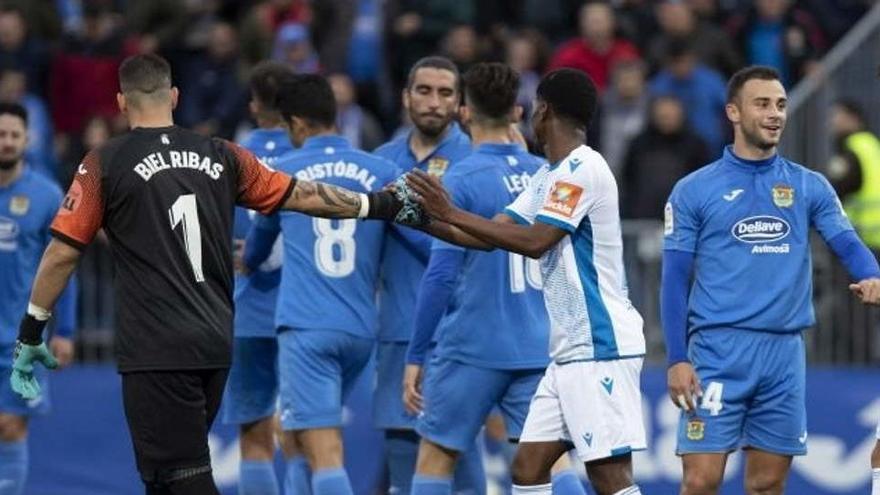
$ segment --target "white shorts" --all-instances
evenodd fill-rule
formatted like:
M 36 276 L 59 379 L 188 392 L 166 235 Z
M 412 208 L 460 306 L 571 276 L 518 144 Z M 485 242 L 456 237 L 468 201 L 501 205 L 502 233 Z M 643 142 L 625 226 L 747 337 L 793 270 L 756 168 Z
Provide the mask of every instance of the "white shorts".
M 550 363 L 531 402 L 519 442 L 538 442 L 569 441 L 573 443 L 582 462 L 588 462 L 646 449 L 646 444 L 640 387 L 640 375 L 644 358 L 639 357 L 616 360 L 575 362 L 564 364 Z

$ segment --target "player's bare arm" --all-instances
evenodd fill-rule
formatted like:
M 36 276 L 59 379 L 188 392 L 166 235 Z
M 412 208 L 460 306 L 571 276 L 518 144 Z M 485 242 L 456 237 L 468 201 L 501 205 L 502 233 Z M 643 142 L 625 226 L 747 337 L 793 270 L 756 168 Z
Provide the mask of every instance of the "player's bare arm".
M 81 251 L 57 239 L 52 239 L 46 248 L 36 275 L 30 301 L 35 306 L 49 310 L 54 307 L 56 302 L 67 285 L 70 277 L 73 273 L 82 254 Z
M 480 239 L 466 232 L 460 228 L 452 224 L 437 220 L 433 220 L 425 226 L 419 228 L 429 234 L 450 243 L 472 249 L 487 251 L 495 250 L 496 246 Z M 494 217 L 492 221 L 504 223 L 515 223 L 508 215 L 500 214 Z
M 298 180 L 289 196 L 285 202 L 283 208 L 301 212 L 314 216 L 333 218 L 348 218 L 357 217 L 360 211 L 362 199 L 359 194 L 333 185 L 317 182 Z
M 418 202 L 430 217 L 457 227 L 464 232 L 494 246 L 534 258 L 539 258 L 566 235 L 565 231 L 556 227 L 539 223 L 527 226 L 518 225 L 506 215 L 502 214 L 491 220 L 478 216 L 455 207 L 450 201 L 441 183 L 437 178 L 419 170 L 415 170 L 406 176 L 408 184 L 418 196 Z M 506 217 L 505 221 L 498 221 L 500 217 Z

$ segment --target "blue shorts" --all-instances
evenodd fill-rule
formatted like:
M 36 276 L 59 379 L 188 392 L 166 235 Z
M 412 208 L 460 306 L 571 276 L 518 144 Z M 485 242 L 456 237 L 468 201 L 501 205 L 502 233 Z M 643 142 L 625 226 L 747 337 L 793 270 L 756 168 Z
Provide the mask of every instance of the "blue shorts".
M 50 397 L 48 379 L 48 370 L 40 363 L 34 364 L 35 374 L 41 389 L 40 397 L 32 400 L 24 400 L 11 389 L 10 378 L 12 371 L 12 358 L 14 350 L 14 344 L 0 345 L 0 392 L 0 413 L 10 414 L 24 417 L 44 415 L 50 411 Z
M 371 357 L 375 341 L 368 338 L 358 337 L 341 331 L 309 329 L 288 329 L 278 334 L 280 383 L 281 422 L 283 430 L 298 430 L 337 427 L 343 426 L 343 402 Z
M 233 345 L 233 356 L 223 400 L 223 422 L 227 424 L 247 424 L 274 415 L 277 406 L 278 388 L 278 346 L 276 338 L 254 337 L 235 337 Z
M 720 329 L 702 331 L 690 336 L 689 355 L 700 380 L 703 392 L 696 413 L 683 413 L 679 425 L 677 453 L 725 453 L 741 448 L 754 448 L 771 453 L 790 456 L 806 454 L 807 429 L 805 398 L 805 350 L 802 333 L 776 333 L 741 330 Z
M 423 387 L 424 409 L 417 421 L 416 431 L 423 437 L 439 445 L 461 452 L 471 448 L 487 417 L 496 406 L 503 417 L 509 438 L 515 440 L 520 437 L 530 404 L 546 369 L 509 370 L 491 369 L 474 366 L 434 355 L 426 368 Z
M 373 419 L 375 427 L 381 429 L 400 429 L 411 430 L 415 428 L 416 417 L 407 413 L 402 400 L 403 389 L 402 384 L 405 366 L 405 359 L 408 347 L 408 342 L 380 342 L 377 347 L 376 372 L 376 380 L 373 399 Z

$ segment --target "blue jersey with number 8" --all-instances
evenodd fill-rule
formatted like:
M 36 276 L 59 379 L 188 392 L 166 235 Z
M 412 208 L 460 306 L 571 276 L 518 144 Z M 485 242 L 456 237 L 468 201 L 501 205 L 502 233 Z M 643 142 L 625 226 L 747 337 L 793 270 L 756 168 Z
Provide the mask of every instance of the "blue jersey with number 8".
M 386 226 L 384 222 L 369 220 L 316 218 L 293 212 L 278 212 L 276 219 L 267 218 L 259 228 L 271 227 L 271 222 L 277 222 L 283 235 L 284 259 L 276 317 L 276 328 L 337 330 L 363 337 L 375 338 L 377 323 L 376 294 L 380 259 Z M 393 163 L 354 148 L 340 136 L 319 136 L 308 139 L 301 148 L 278 161 L 276 167 L 300 180 L 317 181 L 337 185 L 356 192 L 368 193 L 378 191 L 400 174 Z

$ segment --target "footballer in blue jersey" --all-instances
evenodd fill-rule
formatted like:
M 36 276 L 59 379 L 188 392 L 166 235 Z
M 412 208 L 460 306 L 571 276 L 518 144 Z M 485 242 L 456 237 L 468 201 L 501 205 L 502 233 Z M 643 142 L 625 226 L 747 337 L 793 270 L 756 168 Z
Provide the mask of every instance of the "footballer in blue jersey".
M 284 259 L 275 323 L 278 330 L 281 422 L 285 438 L 302 446 L 312 471 L 312 490 L 316 495 L 351 493 L 350 482 L 343 467 L 341 428 L 343 424 L 343 401 L 372 355 L 378 324 L 375 296 L 378 284 L 380 258 L 387 224 L 349 219 L 314 218 L 284 212 L 258 222 L 246 244 L 245 263 L 252 267 L 259 260 L 249 252 L 271 243 L 280 231 L 283 235 Z M 278 104 L 295 144 L 300 148 L 276 163 L 276 167 L 300 180 L 319 180 L 363 193 L 379 191 L 399 175 L 397 168 L 390 162 L 354 148 L 334 130 L 336 107 L 330 86 L 322 76 L 300 75 L 282 91 Z
M 417 430 L 422 439 L 417 469 L 412 483 L 412 494 L 437 493 L 441 482 L 446 493 L 452 493 L 452 476 L 460 453 L 469 449 L 493 408 L 500 409 L 508 436 L 515 441 L 520 435 L 532 399 L 548 363 L 549 324 L 541 289 L 541 279 L 537 263 L 513 252 L 473 250 L 435 239 L 432 254 L 419 291 L 414 332 L 407 357 L 405 401 L 410 412 L 418 413 Z M 443 178 L 453 202 L 459 207 L 488 219 L 503 211 L 526 187 L 532 177 L 546 162 L 528 153 L 519 143 L 510 143 L 510 126 L 515 117 L 515 101 L 520 79 L 515 71 L 502 63 L 476 64 L 464 76 L 465 105 L 461 118 L 469 127 L 477 146 L 472 154 L 457 163 Z M 422 383 L 421 374 L 433 334 L 439 335 Z
M 27 445 L 28 417 L 45 413 L 49 410 L 49 398 L 47 394 L 35 400 L 24 400 L 11 389 L 9 379 L 16 336 L 21 314 L 27 309 L 30 290 L 42 254 L 50 239 L 49 227 L 62 201 L 62 193 L 58 185 L 25 164 L 23 156 L 27 141 L 27 113 L 21 105 L 4 103 L 0 107 L 0 302 L 0 373 L 4 377 L 0 382 L 0 484 L 0 494 L 23 494 L 28 465 Z M 75 325 L 75 286 L 71 283 L 63 294 L 56 311 L 56 327 L 50 345 L 60 364 L 67 365 L 73 357 L 72 333 Z M 46 370 L 40 368 L 38 379 L 41 387 L 46 388 Z
M 242 460 L 239 466 L 239 495 L 273 494 L 278 492 L 273 463 L 275 450 L 274 419 L 278 394 L 277 347 L 274 319 L 276 302 L 281 274 L 281 242 L 280 237 L 274 244 L 267 260 L 247 274 L 237 273 L 235 278 L 234 297 L 235 302 L 233 356 L 225 391 L 223 405 L 223 422 L 240 426 L 240 451 Z M 241 145 L 253 153 L 265 164 L 273 166 L 276 160 L 294 149 L 286 131 L 282 126 L 282 119 L 274 104 L 278 87 L 283 80 L 293 75 L 293 71 L 286 65 L 268 61 L 257 64 L 250 78 L 250 112 L 258 126 L 242 140 Z M 242 207 L 236 207 L 233 228 L 233 240 L 239 254 L 257 213 Z M 288 448 L 284 452 L 293 477 L 285 477 L 285 484 L 302 486 L 307 482 L 302 473 L 303 458 Z
M 737 72 L 729 81 L 726 113 L 735 130 L 734 144 L 726 148 L 722 158 L 681 179 L 672 191 L 666 210 L 661 307 L 669 361 L 669 391 L 672 401 L 682 409 L 677 448 L 684 467 L 682 494 L 718 493 L 728 454 L 739 448 L 746 449 L 746 493 L 782 494 L 793 456 L 806 454 L 807 435 L 804 330 L 814 324 L 809 233 L 814 228 L 841 260 L 854 280 L 853 291 L 866 303 L 876 304 L 880 298 L 880 269 L 872 254 L 856 235 L 833 189 L 822 175 L 779 156 L 776 149 L 786 122 L 786 94 L 775 69 L 755 65 Z
M 452 244 L 480 249 L 496 247 L 540 260 L 545 305 L 550 323 L 550 362 L 529 407 L 512 466 L 513 495 L 548 495 L 558 489 L 551 481 L 552 466 L 571 449 L 575 449 L 587 472 L 594 491 L 600 495 L 633 495 L 641 492 L 632 475 L 632 452 L 646 448 L 639 384 L 644 346 L 641 317 L 628 300 L 623 267 L 617 184 L 603 157 L 583 143 L 598 102 L 596 86 L 584 72 L 573 69 L 560 69 L 547 74 L 538 85 L 531 123 L 538 143 L 550 163 L 534 174 L 522 193 L 499 214 L 490 219 L 456 206 L 438 179 L 416 169 L 407 175 L 408 192 L 432 219 L 423 229 Z M 433 493 L 447 492 L 439 486 Z M 430 386 L 430 368 L 425 386 Z
M 389 229 L 386 233 L 384 252 L 382 258 L 379 297 L 379 325 L 376 358 L 377 377 L 373 398 L 373 420 L 376 427 L 385 430 L 385 443 L 391 490 L 402 495 L 407 495 L 415 468 L 419 439 L 414 430 L 416 416 L 404 410 L 402 385 L 407 347 L 412 334 L 418 288 L 430 255 L 431 237 L 410 229 Z M 413 124 L 410 131 L 376 149 L 374 153 L 393 162 L 404 172 L 418 168 L 441 178 L 455 163 L 472 152 L 471 141 L 455 120 L 460 102 L 459 73 L 455 65 L 446 58 L 433 56 L 419 60 L 411 69 L 407 85 L 403 92 L 403 104 Z M 456 477 L 456 490 L 485 486 L 481 455 L 477 449 L 470 449 L 464 456 Z

